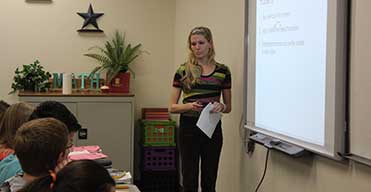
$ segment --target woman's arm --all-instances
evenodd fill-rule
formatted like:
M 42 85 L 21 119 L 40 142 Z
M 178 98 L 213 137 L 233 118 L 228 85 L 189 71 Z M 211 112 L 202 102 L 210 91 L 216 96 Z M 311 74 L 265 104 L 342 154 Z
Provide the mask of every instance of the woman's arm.
M 197 103 L 197 102 L 182 104 L 178 104 L 179 99 L 181 94 L 181 89 L 179 88 L 173 87 L 171 93 L 169 105 L 169 109 L 168 109 L 170 113 L 180 113 L 185 112 L 191 110 L 197 111 L 201 111 L 203 106 L 202 105 Z
M 224 89 L 222 90 L 223 102 L 225 106 L 225 109 L 221 112 L 226 113 L 227 113 L 231 112 L 231 108 L 232 110 L 231 105 L 232 105 L 231 100 L 231 89 Z
M 222 92 L 223 99 L 223 103 L 218 102 L 214 102 L 214 106 L 211 112 L 216 112 L 229 113 L 231 110 L 231 89 L 223 89 Z

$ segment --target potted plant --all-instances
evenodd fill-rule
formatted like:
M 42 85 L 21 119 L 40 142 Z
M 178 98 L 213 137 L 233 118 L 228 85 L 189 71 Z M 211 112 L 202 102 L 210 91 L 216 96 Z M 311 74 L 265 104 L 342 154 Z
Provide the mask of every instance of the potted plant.
M 13 78 L 14 82 L 12 83 L 11 88 L 13 89 L 9 94 L 15 93 L 17 90 L 22 91 L 32 91 L 37 92 L 46 91 L 50 86 L 49 78 L 51 77 L 50 73 L 46 71 L 44 71 L 43 66 L 41 66 L 39 61 L 37 60 L 32 63 L 33 64 L 23 65 L 23 70 L 19 70 L 17 67 L 15 71 L 15 75 Z
M 91 75 L 98 72 L 106 71 L 106 84 L 109 85 L 110 92 L 129 92 L 130 78 L 130 72 L 135 78 L 135 74 L 130 66 L 137 57 L 144 52 L 140 50 L 141 44 L 133 46 L 129 43 L 125 43 L 125 35 L 123 35 L 118 31 L 116 31 L 113 37 L 109 40 L 105 42 L 105 46 L 103 47 L 96 46 L 89 48 L 89 51 L 95 49 L 99 51 L 98 53 L 88 53 L 83 55 L 93 58 L 98 61 L 100 65 L 96 67 L 92 70 Z

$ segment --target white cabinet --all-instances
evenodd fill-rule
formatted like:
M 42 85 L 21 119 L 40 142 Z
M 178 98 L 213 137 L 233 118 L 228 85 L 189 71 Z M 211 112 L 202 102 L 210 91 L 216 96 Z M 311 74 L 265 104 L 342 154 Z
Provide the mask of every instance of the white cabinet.
M 108 155 L 113 164 L 113 167 L 119 169 L 128 170 L 133 174 L 134 138 L 134 95 L 130 94 L 111 94 L 89 93 L 74 93 L 70 95 L 63 95 L 59 93 L 20 93 L 19 96 L 20 101 L 24 101 L 36 105 L 44 101 L 51 100 L 58 101 L 66 105 L 76 116 L 79 122 L 82 126 L 83 131 L 76 134 L 75 143 L 77 146 L 84 145 L 99 145 L 102 149 L 104 153 Z

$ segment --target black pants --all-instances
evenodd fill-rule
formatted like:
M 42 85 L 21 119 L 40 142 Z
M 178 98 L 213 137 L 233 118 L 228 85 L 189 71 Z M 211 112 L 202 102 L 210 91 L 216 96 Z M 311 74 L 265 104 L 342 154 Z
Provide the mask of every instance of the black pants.
M 221 126 L 221 122 L 219 122 L 215 130 L 211 139 L 199 129 L 196 125 L 198 118 L 193 117 L 189 117 L 181 115 L 180 120 L 180 128 L 179 133 L 180 149 L 182 165 L 183 187 L 183 192 L 198 192 L 199 163 L 201 159 L 201 184 L 202 192 L 215 192 L 215 187 L 217 176 L 219 160 L 223 141 Z

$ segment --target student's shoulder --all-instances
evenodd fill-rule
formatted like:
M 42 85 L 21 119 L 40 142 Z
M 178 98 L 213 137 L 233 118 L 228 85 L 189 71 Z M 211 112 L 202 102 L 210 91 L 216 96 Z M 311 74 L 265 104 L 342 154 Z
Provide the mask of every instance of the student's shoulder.
M 7 181 L 9 184 L 10 191 L 13 192 L 19 191 L 21 189 L 25 186 L 27 185 L 27 183 L 25 179 L 23 178 L 23 174 L 21 173 L 22 174 L 17 174 L 17 175 L 11 178 Z
M 27 183 L 25 179 L 23 178 L 23 174 L 18 174 L 8 179 L 2 184 L 1 184 L 0 188 L 0 192 L 16 192 L 23 188 Z
M 19 161 L 17 157 L 13 154 L 10 155 L 7 156 L 7 157 L 0 161 L 0 182 L 1 180 L 3 181 L 8 178 L 15 175 L 15 174 L 23 172 Z
M 10 186 L 8 182 L 4 182 L 0 187 L 0 192 L 10 192 Z
M 2 160 L 8 156 L 8 155 L 13 154 L 14 154 L 14 150 L 13 150 L 9 148 L 3 148 L 5 149 L 1 149 L 0 152 L 0 160 Z
M 14 164 L 17 165 L 19 164 L 19 160 L 18 159 L 14 154 L 11 154 L 9 155 L 2 160 L 0 162 L 0 166 L 2 165 L 6 165 L 6 166 Z

